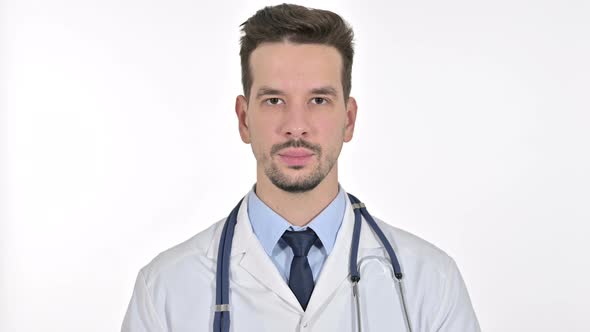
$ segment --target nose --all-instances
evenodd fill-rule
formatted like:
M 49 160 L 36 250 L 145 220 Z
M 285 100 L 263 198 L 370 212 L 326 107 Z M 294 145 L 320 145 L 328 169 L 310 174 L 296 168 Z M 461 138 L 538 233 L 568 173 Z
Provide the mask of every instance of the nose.
M 307 132 L 308 133 L 306 129 L 302 127 L 293 127 L 285 131 L 285 135 L 291 138 L 295 139 L 299 138 L 303 138 L 307 136 Z
M 299 107 L 290 107 L 285 110 L 285 115 L 284 122 L 282 128 L 282 134 L 286 137 L 290 139 L 295 139 L 304 138 L 309 135 L 310 129 L 307 111 L 303 105 Z

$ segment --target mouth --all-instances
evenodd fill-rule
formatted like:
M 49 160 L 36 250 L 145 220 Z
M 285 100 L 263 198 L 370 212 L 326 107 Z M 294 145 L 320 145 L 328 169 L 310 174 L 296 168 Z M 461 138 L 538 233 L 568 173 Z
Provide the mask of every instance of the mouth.
M 310 162 L 314 155 L 314 153 L 304 148 L 289 148 L 279 152 L 278 155 L 281 160 L 282 161 L 289 166 L 303 166 Z

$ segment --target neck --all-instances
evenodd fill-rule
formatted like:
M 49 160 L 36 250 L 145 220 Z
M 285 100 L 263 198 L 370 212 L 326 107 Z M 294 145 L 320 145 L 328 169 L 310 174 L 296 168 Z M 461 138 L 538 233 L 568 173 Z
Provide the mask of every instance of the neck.
M 303 193 L 292 193 L 284 191 L 273 184 L 266 176 L 263 171 L 258 171 L 256 190 L 256 195 L 268 206 L 274 211 L 293 225 L 300 226 L 304 226 L 312 220 L 326 207 L 331 203 L 338 194 L 337 165 L 335 165 L 331 171 L 318 186 L 311 190 Z

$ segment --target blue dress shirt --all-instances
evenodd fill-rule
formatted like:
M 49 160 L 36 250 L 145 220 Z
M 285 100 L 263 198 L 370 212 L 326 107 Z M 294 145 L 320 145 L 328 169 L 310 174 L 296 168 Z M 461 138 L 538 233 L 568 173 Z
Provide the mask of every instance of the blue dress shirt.
M 260 200 L 253 190 L 248 193 L 248 215 L 254 232 L 266 252 L 270 257 L 284 280 L 288 283 L 293 252 L 287 244 L 281 237 L 286 230 L 301 231 L 310 228 L 317 234 L 319 239 L 310 250 L 308 254 L 308 259 L 313 275 L 316 282 L 326 259 L 332 250 L 343 219 L 346 205 L 345 194 L 339 185 L 339 192 L 333 201 L 318 215 L 305 226 L 301 227 L 291 224 Z

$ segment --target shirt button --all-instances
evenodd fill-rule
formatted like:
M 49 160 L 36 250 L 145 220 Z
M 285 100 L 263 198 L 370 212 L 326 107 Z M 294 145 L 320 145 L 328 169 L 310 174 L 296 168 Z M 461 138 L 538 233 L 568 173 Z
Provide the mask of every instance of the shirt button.
M 307 328 L 308 327 L 308 323 L 306 321 L 303 325 L 304 328 Z

